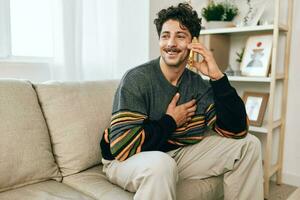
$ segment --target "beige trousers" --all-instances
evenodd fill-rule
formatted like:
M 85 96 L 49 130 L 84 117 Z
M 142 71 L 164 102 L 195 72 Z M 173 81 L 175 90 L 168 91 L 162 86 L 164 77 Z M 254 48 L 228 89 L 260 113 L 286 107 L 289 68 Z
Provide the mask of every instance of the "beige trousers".
M 190 179 L 202 179 L 214 176 L 223 175 L 224 179 L 224 200 L 263 200 L 263 178 L 261 152 L 261 145 L 259 140 L 254 136 L 249 134 L 244 138 L 239 140 L 226 138 L 214 134 L 210 134 L 198 144 L 187 146 L 165 153 L 157 151 L 142 152 L 133 156 L 122 162 L 115 160 L 111 161 L 103 160 L 104 165 L 103 170 L 106 174 L 110 182 L 118 185 L 124 189 L 135 193 L 134 200 L 176 200 L 176 183 L 181 180 Z

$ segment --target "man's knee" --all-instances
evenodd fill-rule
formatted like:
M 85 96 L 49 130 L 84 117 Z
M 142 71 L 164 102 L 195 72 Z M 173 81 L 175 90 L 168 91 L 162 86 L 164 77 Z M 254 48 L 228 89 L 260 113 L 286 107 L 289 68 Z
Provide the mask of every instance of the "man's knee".
M 248 134 L 245 139 L 245 143 L 247 147 L 247 151 L 252 153 L 254 157 L 260 157 L 261 155 L 261 143 L 259 139 L 255 136 L 251 134 Z
M 148 162 L 147 165 L 144 170 L 146 170 L 149 175 L 154 176 L 164 177 L 167 176 L 173 176 L 177 177 L 177 165 L 174 159 L 167 154 L 162 152 L 157 151 L 154 151 L 150 152 L 144 152 L 144 154 L 143 156 L 147 157 Z

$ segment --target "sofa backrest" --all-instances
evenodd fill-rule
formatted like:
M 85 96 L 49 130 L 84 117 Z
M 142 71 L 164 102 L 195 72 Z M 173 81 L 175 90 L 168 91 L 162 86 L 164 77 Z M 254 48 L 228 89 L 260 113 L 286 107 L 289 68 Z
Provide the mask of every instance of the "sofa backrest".
M 51 138 L 53 151 L 57 162 L 63 176 L 67 176 L 81 171 L 101 163 L 100 141 L 104 130 L 110 125 L 113 97 L 119 81 L 90 81 L 88 82 L 51 82 L 34 85 L 36 91 L 47 123 Z
M 25 185 L 51 179 L 61 180 L 61 175 L 55 162 L 52 152 L 48 130 L 40 107 L 38 101 L 37 96 L 30 82 L 20 80 L 6 79 L 1 79 L 0 82 L 0 192 L 19 187 Z

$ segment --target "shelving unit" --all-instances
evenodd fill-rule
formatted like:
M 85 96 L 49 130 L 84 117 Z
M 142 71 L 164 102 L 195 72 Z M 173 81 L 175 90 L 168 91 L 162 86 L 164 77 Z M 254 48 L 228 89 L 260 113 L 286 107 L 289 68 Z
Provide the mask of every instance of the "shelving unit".
M 250 32 L 265 31 L 273 31 L 275 26 L 273 25 L 262 25 L 260 26 L 253 26 L 239 27 L 225 28 L 211 29 L 203 30 L 201 31 L 201 35 L 216 34 L 234 33 Z M 282 31 L 286 32 L 288 31 L 288 27 L 285 25 L 282 24 L 278 26 L 279 30 Z
M 204 36 L 206 37 L 212 35 L 230 35 L 230 37 L 234 37 L 237 35 L 245 34 L 246 36 L 268 33 L 273 35 L 271 63 L 271 72 L 268 77 L 256 77 L 234 76 L 229 76 L 229 79 L 238 91 L 239 89 L 239 85 L 243 84 L 254 91 L 262 88 L 269 93 L 269 97 L 266 116 L 265 114 L 263 125 L 260 127 L 250 126 L 249 131 L 260 135 L 265 138 L 264 149 L 263 167 L 264 169 L 264 195 L 267 200 L 269 196 L 269 182 L 271 177 L 276 173 L 276 180 L 277 184 L 282 184 L 282 166 L 283 156 L 286 115 L 287 94 L 288 84 L 289 58 L 290 54 L 291 32 L 292 14 L 293 0 L 283 1 L 277 0 L 273 0 L 274 4 L 274 10 L 273 23 L 272 25 L 250 26 L 202 30 L 200 34 L 200 38 Z M 279 142 L 276 151 L 277 155 L 277 159 L 275 163 L 272 164 L 273 136 L 278 133 Z M 286 9 L 285 13 L 286 17 L 281 14 L 283 9 Z M 284 43 L 284 47 L 282 47 L 281 38 L 283 38 Z M 286 18 L 285 22 L 279 21 L 284 18 Z M 261 88 L 256 88 L 257 84 L 259 84 Z M 284 60 L 280 64 L 280 58 Z M 278 96 L 278 92 L 280 92 L 279 99 Z M 286 3 L 285 6 L 281 4 Z

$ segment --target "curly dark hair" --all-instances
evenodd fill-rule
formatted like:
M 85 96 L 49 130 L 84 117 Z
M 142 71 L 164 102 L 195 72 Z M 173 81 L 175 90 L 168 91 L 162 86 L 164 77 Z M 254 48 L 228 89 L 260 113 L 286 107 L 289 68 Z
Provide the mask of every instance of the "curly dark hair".
M 159 38 L 160 36 L 163 24 L 167 21 L 171 19 L 177 21 L 186 28 L 188 29 L 192 36 L 192 38 L 194 37 L 198 37 L 200 33 L 201 27 L 201 18 L 199 18 L 197 12 L 187 3 L 179 3 L 177 7 L 171 6 L 167 9 L 163 9 L 157 13 L 157 17 L 154 21 L 154 25 L 155 23 L 157 31 Z

